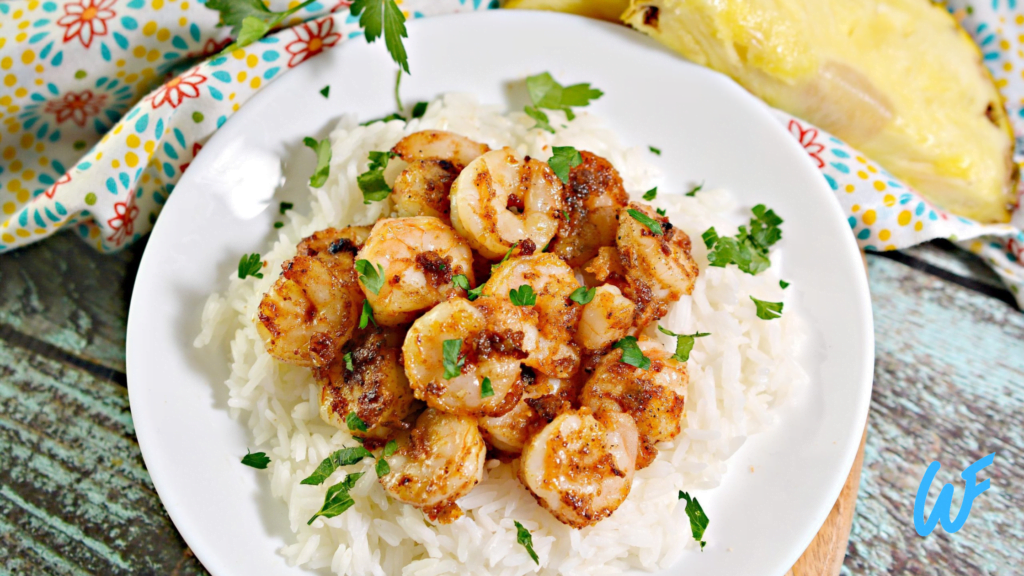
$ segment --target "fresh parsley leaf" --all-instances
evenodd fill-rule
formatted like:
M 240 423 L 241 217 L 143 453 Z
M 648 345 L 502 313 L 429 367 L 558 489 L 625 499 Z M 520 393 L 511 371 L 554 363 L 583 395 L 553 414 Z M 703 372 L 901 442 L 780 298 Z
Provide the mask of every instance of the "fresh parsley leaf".
M 356 482 L 363 476 L 363 472 L 348 474 L 343 481 L 330 487 L 326 493 L 324 503 L 320 510 L 309 519 L 306 525 L 310 525 L 316 518 L 321 517 L 329 518 L 337 516 L 341 514 L 354 505 L 354 501 L 349 494 L 350 490 L 354 487 Z
M 764 320 L 770 320 L 781 317 L 783 309 L 783 302 L 768 302 L 756 299 L 751 295 L 751 299 L 755 304 L 757 317 Z
M 443 360 L 444 372 L 443 377 L 447 380 L 459 376 L 466 360 L 460 357 L 462 343 L 462 339 L 443 340 Z
M 390 473 L 391 469 L 387 461 L 383 457 L 378 459 L 375 466 L 375 470 L 378 478 L 380 478 Z
M 485 377 L 481 384 L 481 390 L 480 397 L 485 398 L 494 396 L 494 392 L 491 381 L 489 377 Z
M 596 287 L 588 290 L 585 286 L 581 286 L 574 291 L 570 296 L 570 300 L 581 305 L 585 305 L 592 301 L 596 293 Z
M 401 68 L 397 71 L 394 91 L 394 96 L 397 108 L 400 113 L 404 113 L 404 107 L 403 107 L 400 95 L 400 86 L 402 75 L 402 70 Z
M 280 202 L 279 207 L 279 212 L 282 216 L 289 210 L 291 210 L 294 206 L 294 204 L 290 202 Z
M 503 257 L 498 263 L 499 264 L 492 265 L 492 271 L 496 269 L 502 265 L 510 259 L 512 254 L 518 246 L 519 242 L 518 241 L 513 244 Z
M 517 530 L 517 542 L 526 548 L 529 555 L 534 562 L 539 565 L 539 558 L 533 548 L 532 535 L 522 524 L 517 521 L 513 521 Z
M 231 27 L 231 34 L 236 37 L 236 41 L 226 47 L 222 53 L 229 53 L 238 48 L 242 48 L 262 38 L 267 32 L 281 24 L 286 18 L 315 1 L 308 0 L 288 10 L 281 12 L 270 11 L 261 0 L 208 0 L 205 6 L 219 12 L 220 18 L 219 25 Z
M 319 91 L 320 94 L 325 98 L 329 98 L 330 88 L 329 84 Z
M 643 198 L 646 201 L 650 201 L 654 200 L 657 196 L 657 187 L 655 187 L 650 190 L 644 193 Z
M 697 333 L 690 335 L 677 334 L 658 325 L 658 330 L 667 335 L 677 337 L 675 354 L 671 358 L 680 362 L 684 362 L 688 361 L 690 353 L 694 345 L 696 338 L 708 336 L 711 333 Z
M 510 300 L 514 306 L 532 306 L 536 304 L 536 295 L 529 284 L 523 284 L 517 289 L 513 289 L 509 291 Z
M 340 449 L 331 454 L 321 462 L 313 473 L 308 477 L 302 480 L 299 484 L 310 485 L 321 485 L 335 471 L 340 467 L 356 464 L 365 458 L 374 456 L 367 449 L 361 446 Z
M 703 188 L 704 184 L 703 180 L 701 183 L 693 188 L 688 192 L 685 195 L 689 197 L 694 197 L 698 191 L 699 192 Z
M 591 87 L 590 83 L 581 83 L 568 86 L 561 86 L 547 71 L 537 75 L 529 76 L 526 80 L 527 88 L 534 107 L 565 111 L 568 120 L 573 120 L 575 116 L 571 107 L 585 107 L 593 100 L 600 98 L 604 94 L 599 90 Z
M 480 297 L 483 289 L 483 285 L 471 290 L 467 275 L 459 274 L 452 277 L 452 281 L 455 286 L 464 290 L 467 292 L 467 298 L 471 301 L 473 301 Z
M 264 275 L 260 271 L 263 265 L 260 255 L 257 253 L 247 255 L 243 255 L 239 261 L 238 270 L 238 278 L 243 279 L 249 276 L 253 276 L 262 279 Z
M 657 214 L 661 216 L 666 216 L 667 214 L 667 210 L 662 208 L 657 208 L 656 211 Z
M 272 225 L 275 229 L 279 229 L 283 227 L 285 223 L 281 222 L 276 222 Z
M 357 177 L 357 183 L 364 196 L 364 205 L 372 201 L 382 201 L 391 193 L 391 187 L 387 185 L 384 176 L 384 171 L 388 164 L 389 159 L 397 155 L 390 151 L 370 151 L 368 170 Z
M 383 117 L 369 120 L 364 122 L 359 125 L 363 126 L 367 126 L 374 123 L 379 122 L 388 122 L 394 120 L 400 120 L 405 121 L 404 117 L 396 112 Z
M 661 154 L 661 149 L 649 145 L 648 147 L 651 152 L 655 154 L 660 156 Z
M 555 173 L 564 183 L 568 184 L 569 180 L 569 173 L 571 168 L 578 166 L 582 163 L 582 158 L 580 153 L 573 146 L 567 146 L 561 147 L 557 146 L 552 148 L 553 155 L 548 159 L 548 164 Z
M 407 32 L 405 26 L 405 17 L 394 0 L 355 0 L 350 7 L 351 16 L 358 16 L 360 25 L 364 30 L 367 41 L 372 43 L 383 34 L 386 46 L 393 59 L 405 73 L 409 73 L 408 59 L 405 50 L 402 39 L 407 37 Z
M 627 212 L 632 218 L 645 226 L 657 237 L 665 233 L 662 227 L 662 223 L 650 217 L 646 214 L 636 209 L 628 209 Z
M 790 287 L 790 283 L 783 280 L 780 280 L 779 284 L 782 289 L 784 289 L 788 288 L 789 285 Z
M 649 370 L 651 365 L 650 359 L 645 356 L 639 347 L 636 338 L 632 336 L 627 336 L 613 344 L 612 349 L 622 349 L 620 362 L 645 370 Z
M 321 188 L 326 181 L 330 170 L 330 161 L 332 156 L 332 152 L 329 137 L 319 141 L 307 136 L 303 141 L 305 145 L 313 150 L 317 156 L 317 162 L 315 170 L 309 181 L 309 185 L 314 188 Z
M 384 282 L 384 270 L 383 266 L 378 264 L 375 268 L 373 263 L 366 260 L 357 260 L 355 264 L 356 269 L 359 274 L 359 281 L 369 290 L 374 294 L 379 294 Z
M 367 327 L 370 322 L 377 326 L 377 324 L 374 317 L 373 310 L 368 300 L 364 300 L 358 326 L 361 330 Z
M 696 498 L 691 498 L 688 493 L 679 490 L 679 499 L 686 501 L 685 511 L 690 521 L 692 537 L 700 543 L 701 550 L 703 550 L 706 544 L 702 539 L 705 531 L 709 523 L 709 520 Z
M 346 415 L 346 424 L 351 433 L 358 431 L 363 432 L 367 432 L 367 425 L 353 410 Z
M 709 250 L 708 259 L 711 266 L 724 267 L 732 263 L 748 274 L 755 275 L 769 268 L 771 263 L 768 257 L 770 247 L 782 238 L 782 232 L 779 226 L 783 221 L 772 210 L 766 209 L 762 204 L 751 209 L 754 215 L 747 226 L 740 226 L 736 237 L 720 237 L 712 226 L 701 236 Z
M 350 371 L 354 371 L 354 367 L 353 356 L 351 352 L 344 354 L 343 358 L 345 365 L 346 369 Z
M 412 108 L 411 113 L 411 118 L 419 118 L 423 116 L 427 110 L 428 106 L 428 102 L 424 101 L 420 101 L 415 104 Z
M 249 453 L 247 449 L 247 453 L 241 460 L 241 464 L 258 469 L 266 469 L 271 460 L 264 452 Z
M 393 455 L 397 450 L 398 446 L 396 440 L 393 439 L 388 441 L 384 448 L 383 453 L 384 457 L 389 457 Z
M 537 128 L 547 131 L 551 133 L 555 133 L 554 128 L 550 125 L 548 116 L 544 112 L 533 106 L 526 106 L 523 111 L 531 118 L 535 120 L 538 123 L 530 129 Z

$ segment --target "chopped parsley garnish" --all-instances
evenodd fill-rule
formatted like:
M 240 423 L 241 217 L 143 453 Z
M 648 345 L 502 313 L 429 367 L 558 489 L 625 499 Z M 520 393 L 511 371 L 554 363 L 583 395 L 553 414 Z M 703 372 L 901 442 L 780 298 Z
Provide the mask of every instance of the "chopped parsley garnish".
M 378 264 L 375 269 L 374 264 L 366 260 L 356 260 L 355 267 L 359 275 L 359 281 L 369 290 L 374 294 L 379 294 L 384 282 L 384 270 L 383 266 Z
M 649 370 L 651 365 L 650 359 L 645 356 L 639 347 L 636 338 L 632 336 L 627 336 L 613 344 L 612 348 L 623 350 L 619 362 L 645 370 Z
M 291 210 L 294 206 L 294 204 L 290 202 L 280 202 L 279 207 L 279 212 L 282 216 L 289 210 Z
M 366 328 L 370 322 L 377 326 L 377 324 L 374 317 L 373 310 L 368 300 L 364 300 L 358 326 L 362 329 Z
M 661 216 L 666 216 L 667 214 L 667 210 L 662 208 L 657 208 L 655 212 Z
M 526 548 L 529 555 L 534 562 L 539 565 L 539 558 L 533 548 L 532 535 L 522 524 L 517 521 L 513 521 L 517 530 L 517 542 Z
M 492 265 L 492 271 L 499 267 L 509 260 L 514 251 L 518 247 L 519 243 L 518 241 L 513 244 L 503 257 L 498 263 L 499 264 Z
M 355 0 L 350 7 L 351 16 L 359 16 L 359 24 L 364 30 L 367 42 L 372 43 L 383 34 L 386 46 L 392 58 L 405 73 L 409 73 L 408 59 L 405 50 L 402 39 L 408 36 L 405 26 L 405 17 L 394 0 Z
M 242 48 L 264 37 L 269 31 L 282 23 L 286 18 L 316 0 L 307 0 L 283 12 L 274 12 L 269 10 L 261 0 L 208 0 L 206 7 L 218 11 L 220 15 L 219 25 L 230 26 L 232 35 L 236 38 L 234 42 L 225 48 L 222 53 L 229 53 L 238 48 Z
M 526 83 L 533 106 L 525 106 L 525 112 L 538 123 L 534 128 L 540 128 L 553 133 L 554 129 L 550 126 L 548 117 L 540 108 L 564 111 L 568 120 L 572 120 L 576 117 L 571 108 L 588 106 L 592 100 L 600 98 L 603 94 L 600 90 L 591 87 L 589 83 L 583 83 L 566 86 L 561 86 L 547 71 L 527 78 Z
M 483 285 L 470 290 L 468 277 L 463 274 L 459 274 L 452 277 L 453 285 L 466 291 L 468 300 L 473 301 L 480 297 L 483 289 Z
M 367 425 L 353 410 L 346 415 L 346 424 L 350 432 L 358 431 L 363 432 L 367 432 Z
M 321 188 L 326 181 L 330 170 L 330 161 L 332 156 L 332 152 L 329 137 L 319 141 L 307 136 L 303 141 L 305 145 L 313 150 L 317 156 L 317 162 L 316 167 L 309 181 L 309 185 L 314 188 Z
M 536 295 L 529 284 L 523 284 L 517 289 L 513 289 L 509 291 L 510 301 L 516 306 L 532 306 L 536 304 Z
M 299 484 L 310 485 L 320 485 L 337 470 L 337 468 L 355 464 L 366 458 L 374 456 L 367 449 L 361 446 L 355 446 L 341 449 L 332 453 L 320 463 L 314 472 L 308 477 L 302 480 Z
M 661 149 L 649 145 L 648 147 L 651 152 L 655 154 L 660 156 L 661 154 Z
M 427 110 L 428 106 L 428 102 L 424 101 L 420 101 L 415 104 L 412 108 L 411 113 L 411 118 L 419 118 L 423 116 Z
M 393 439 L 388 441 L 384 448 L 383 453 L 383 457 L 389 457 L 393 455 L 397 450 L 398 446 L 396 440 Z
M 704 184 L 703 180 L 701 183 L 693 188 L 688 192 L 685 195 L 689 197 L 693 197 L 695 196 L 697 192 L 701 191 L 704 185 Z
M 596 287 L 588 290 L 585 286 L 581 286 L 574 291 L 570 296 L 570 300 L 581 305 L 585 305 L 592 301 L 596 293 Z
M 329 84 L 319 91 L 320 94 L 325 98 L 329 98 L 330 88 Z
M 443 377 L 447 380 L 459 376 L 466 360 L 460 357 L 462 343 L 462 339 L 443 340 L 443 362 L 444 372 Z
M 363 476 L 362 472 L 348 474 L 343 481 L 330 487 L 326 493 L 324 503 L 320 510 L 311 517 L 307 523 L 308 526 L 319 517 L 329 518 L 338 516 L 354 505 L 354 501 L 348 493 L 354 487 L 356 482 Z
M 757 299 L 751 296 L 751 300 L 756 304 L 756 314 L 758 318 L 765 320 L 770 320 L 781 317 L 783 309 L 783 302 L 768 302 Z
M 671 358 L 680 362 L 684 362 L 688 361 L 690 353 L 694 345 L 696 338 L 709 336 L 711 333 L 697 333 L 690 335 L 677 334 L 658 325 L 658 330 L 667 335 L 677 338 L 675 354 Z
M 257 252 L 252 254 L 243 255 L 240 260 L 238 267 L 238 278 L 243 279 L 249 276 L 253 276 L 262 279 L 263 275 L 261 271 L 263 264 L 260 256 Z
M 557 146 L 552 148 L 553 155 L 548 159 L 548 164 L 555 173 L 564 183 L 568 184 L 569 180 L 569 173 L 571 168 L 578 166 L 582 163 L 582 158 L 580 153 L 573 146 L 567 146 L 559 147 Z
M 372 201 L 383 201 L 391 192 L 391 187 L 387 185 L 384 176 L 384 171 L 388 164 L 389 159 L 397 155 L 390 151 L 372 151 L 368 153 L 369 161 L 368 170 L 357 177 L 357 183 L 364 196 L 364 205 Z
M 285 223 L 281 222 L 274 222 L 273 226 L 275 229 L 279 229 L 283 227 Z
M 643 198 L 646 201 L 650 201 L 654 200 L 657 196 L 657 187 L 655 187 L 650 190 L 644 193 Z
M 346 369 L 350 371 L 354 371 L 354 367 L 353 356 L 351 352 L 344 354 L 343 358 L 345 365 Z
M 686 501 L 685 511 L 690 521 L 692 535 L 695 541 L 699 542 L 702 551 L 707 543 L 702 540 L 704 533 L 709 523 L 709 520 L 696 498 L 691 498 L 688 493 L 679 490 L 679 499 Z
M 266 469 L 271 460 L 264 452 L 249 453 L 247 449 L 247 453 L 241 460 L 241 464 L 258 469 Z
M 378 459 L 375 466 L 375 470 L 378 478 L 380 478 L 390 473 L 390 467 L 387 461 L 383 457 Z
M 780 280 L 779 284 L 782 289 L 784 289 L 788 288 L 789 285 L 790 287 L 790 283 L 783 280 Z
M 394 120 L 400 120 L 405 121 L 405 117 L 396 112 L 380 118 L 372 119 L 361 123 L 360 126 L 367 126 L 374 123 L 379 122 L 388 122 Z
M 632 218 L 645 226 L 657 237 L 665 233 L 660 222 L 650 217 L 646 214 L 636 209 L 628 209 L 627 212 Z
M 724 267 L 730 264 L 735 264 L 744 272 L 755 275 L 769 268 L 771 263 L 768 257 L 770 247 L 781 239 L 782 232 L 779 226 L 783 221 L 771 210 L 766 209 L 763 205 L 757 205 L 752 209 L 753 215 L 748 226 L 740 226 L 736 237 L 720 237 L 714 228 L 710 228 L 701 235 L 708 250 L 708 259 L 711 266 Z
M 491 381 L 489 377 L 485 377 L 481 383 L 481 390 L 480 397 L 485 398 L 494 396 L 494 392 Z

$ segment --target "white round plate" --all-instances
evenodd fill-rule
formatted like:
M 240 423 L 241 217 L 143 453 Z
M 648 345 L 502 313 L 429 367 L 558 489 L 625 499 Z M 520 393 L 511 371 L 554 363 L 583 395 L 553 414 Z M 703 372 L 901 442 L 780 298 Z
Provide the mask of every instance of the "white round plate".
M 540 12 L 498 11 L 417 20 L 408 24 L 411 76 L 402 79 L 402 98 L 407 102 L 431 99 L 445 92 L 473 92 L 483 101 L 521 108 L 524 92 L 514 86 L 526 76 L 548 70 L 563 83 L 590 82 L 606 94 L 587 109 L 607 120 L 625 144 L 658 146 L 664 152 L 657 162 L 677 192 L 698 181 L 733 191 L 743 205 L 768 204 L 786 219 L 782 276 L 794 284 L 787 292 L 786 312 L 800 311 L 812 329 L 803 363 L 812 383 L 789 400 L 775 428 L 751 438 L 732 458 L 721 487 L 698 495 L 711 521 L 705 551 L 686 554 L 667 574 L 780 576 L 805 549 L 833 506 L 853 461 L 868 412 L 873 364 L 872 320 L 864 269 L 847 223 L 824 180 L 800 146 L 774 120 L 764 105 L 724 76 L 686 62 L 630 29 L 592 20 Z M 181 180 L 152 233 L 135 284 L 128 325 L 127 364 L 132 415 L 145 462 L 171 518 L 194 553 L 214 576 L 306 573 L 288 566 L 276 551 L 290 540 L 284 504 L 270 497 L 268 477 L 239 464 L 252 440 L 246 427 L 228 417 L 224 381 L 228 374 L 226 348 L 197 350 L 191 344 L 199 331 L 201 306 L 210 293 L 223 290 L 242 253 L 259 252 L 268 244 L 280 200 L 301 201 L 314 158 L 301 144 L 303 136 L 323 137 L 343 111 L 367 120 L 393 111 L 394 66 L 381 42 L 370 46 L 358 38 L 315 58 L 269 84 L 215 134 Z M 329 100 L 318 92 L 330 83 Z

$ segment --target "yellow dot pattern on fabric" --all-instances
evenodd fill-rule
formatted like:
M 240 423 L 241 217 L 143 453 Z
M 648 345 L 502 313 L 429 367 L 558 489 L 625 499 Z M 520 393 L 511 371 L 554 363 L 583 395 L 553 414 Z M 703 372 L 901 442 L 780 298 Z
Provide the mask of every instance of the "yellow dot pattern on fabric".
M 896 204 L 896 197 L 890 194 L 886 194 L 883 199 L 884 206 L 891 207 Z
M 874 188 L 879 191 L 883 191 L 886 189 L 886 185 L 884 182 L 876 180 L 873 184 Z
M 869 226 L 873 225 L 876 220 L 876 214 L 875 210 L 868 210 L 863 214 L 862 219 L 865 225 Z
M 891 233 L 888 229 L 884 229 L 879 232 L 878 236 L 881 241 L 887 241 L 891 237 Z
M 898 222 L 901 226 L 905 226 L 910 223 L 912 218 L 912 212 L 905 210 L 899 214 L 898 218 Z

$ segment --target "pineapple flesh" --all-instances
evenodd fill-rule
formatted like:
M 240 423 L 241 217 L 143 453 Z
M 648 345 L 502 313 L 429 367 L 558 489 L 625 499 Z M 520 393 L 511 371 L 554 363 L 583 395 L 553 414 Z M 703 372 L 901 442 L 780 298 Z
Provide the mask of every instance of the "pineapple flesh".
M 1013 134 L 1001 98 L 974 44 L 949 13 L 925 0 L 633 0 L 622 19 L 690 60 L 724 73 L 773 106 L 810 121 L 856 147 L 939 206 L 963 216 L 987 223 L 1009 221 L 1019 172 L 1012 158 Z
M 502 7 L 512 9 L 543 10 L 569 13 L 618 23 L 622 15 L 629 5 L 629 0 L 507 0 Z

